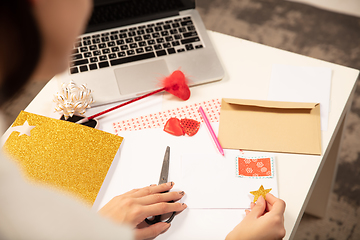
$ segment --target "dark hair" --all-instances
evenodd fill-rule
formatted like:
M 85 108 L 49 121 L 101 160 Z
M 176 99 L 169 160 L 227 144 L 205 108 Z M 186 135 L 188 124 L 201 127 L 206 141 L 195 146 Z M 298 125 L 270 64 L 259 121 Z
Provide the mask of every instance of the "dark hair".
M 1 0 L 0 5 L 0 65 L 2 77 L 0 88 L 0 107 L 5 102 L 15 95 L 16 92 L 23 87 L 34 71 L 41 54 L 41 37 L 37 22 L 34 16 L 33 9 L 29 0 Z

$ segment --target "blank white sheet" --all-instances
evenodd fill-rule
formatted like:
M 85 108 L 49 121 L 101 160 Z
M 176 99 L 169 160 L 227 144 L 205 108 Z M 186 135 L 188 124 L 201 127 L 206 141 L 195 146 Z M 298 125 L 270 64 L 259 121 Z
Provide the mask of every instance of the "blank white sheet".
M 268 100 L 277 101 L 300 102 L 307 102 L 320 103 L 321 127 L 322 130 L 327 130 L 330 105 L 330 95 L 332 71 L 330 68 L 320 67 L 294 66 L 275 64 L 272 68 L 272 74 L 269 89 Z

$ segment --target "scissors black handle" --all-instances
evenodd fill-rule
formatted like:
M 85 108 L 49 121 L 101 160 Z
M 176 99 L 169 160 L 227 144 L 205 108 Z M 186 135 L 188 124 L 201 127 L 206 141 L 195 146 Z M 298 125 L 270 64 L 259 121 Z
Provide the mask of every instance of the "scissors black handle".
M 150 219 L 152 220 L 146 218 L 145 221 L 147 224 L 152 225 L 156 223 L 161 222 L 161 215 L 157 215 L 157 216 L 153 217 L 153 219 Z M 173 212 L 171 216 L 165 221 L 163 222 L 169 223 L 173 220 L 176 214 L 176 212 Z
M 156 223 L 161 222 L 161 216 L 163 215 L 158 215 L 154 216 L 151 220 L 147 218 L 145 220 L 146 223 L 150 225 L 152 225 Z M 173 220 L 176 214 L 176 212 L 173 212 L 171 216 L 165 221 L 163 222 L 169 223 Z M 175 201 L 171 201 L 168 203 L 172 203 Z M 164 193 L 169 192 L 167 191 L 165 192 L 161 192 Z

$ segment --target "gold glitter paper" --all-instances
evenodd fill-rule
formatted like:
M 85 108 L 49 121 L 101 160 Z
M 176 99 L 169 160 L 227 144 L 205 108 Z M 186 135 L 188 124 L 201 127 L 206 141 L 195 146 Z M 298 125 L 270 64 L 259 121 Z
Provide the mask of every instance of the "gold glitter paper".
M 19 163 L 26 176 L 32 180 L 52 186 L 69 193 L 71 193 L 89 205 L 93 204 L 105 178 L 111 164 L 121 144 L 123 138 L 109 133 L 85 126 L 64 121 L 41 116 L 34 114 L 22 111 L 17 118 L 12 126 L 13 131 L 7 140 L 4 145 L 4 149 L 13 159 Z M 36 126 L 30 130 L 30 136 L 21 133 L 20 129 L 22 125 L 27 126 L 25 125 Z
M 266 199 L 266 194 L 270 192 L 273 189 L 269 188 L 271 189 L 264 189 L 263 185 L 261 185 L 259 189 L 257 191 L 253 191 L 249 192 L 253 195 L 254 195 L 254 202 L 256 202 L 260 196 L 263 196 L 264 199 Z

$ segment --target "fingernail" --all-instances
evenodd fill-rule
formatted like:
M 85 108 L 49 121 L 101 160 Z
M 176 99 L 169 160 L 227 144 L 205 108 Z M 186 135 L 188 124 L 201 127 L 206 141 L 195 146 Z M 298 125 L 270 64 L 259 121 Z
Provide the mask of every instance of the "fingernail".
M 182 206 L 186 206 L 184 207 L 187 208 L 187 205 L 184 203 L 182 203 Z
M 165 184 L 167 184 L 167 186 L 173 186 L 173 182 L 169 182 Z
M 178 194 L 183 195 L 184 195 L 184 191 L 179 191 Z

